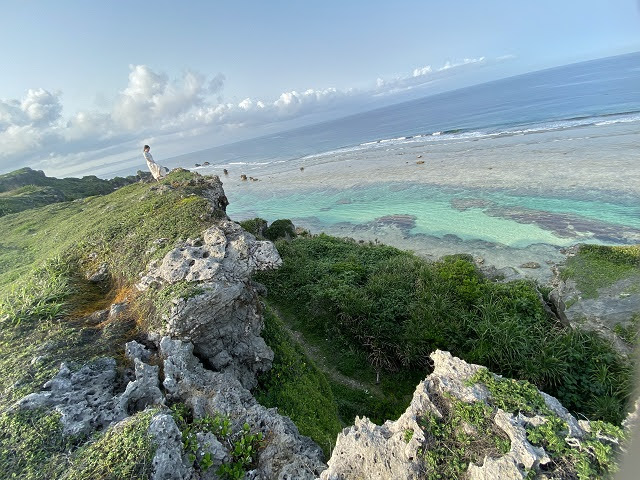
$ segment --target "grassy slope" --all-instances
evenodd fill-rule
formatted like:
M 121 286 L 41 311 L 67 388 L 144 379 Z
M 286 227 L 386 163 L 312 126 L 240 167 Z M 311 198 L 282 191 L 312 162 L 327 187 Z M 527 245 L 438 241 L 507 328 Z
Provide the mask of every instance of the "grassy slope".
M 378 362 L 385 378 L 400 377 L 400 372 L 425 376 L 424 359 L 436 348 L 447 350 L 468 361 L 485 365 L 494 371 L 509 377 L 528 379 L 543 390 L 556 396 L 571 410 L 593 419 L 600 418 L 619 423 L 632 389 L 632 365 L 595 334 L 569 329 L 547 317 L 534 286 L 524 281 L 501 284 L 486 281 L 466 259 L 455 257 L 431 264 L 408 253 L 384 246 L 364 246 L 322 235 L 277 244 L 285 264 L 278 271 L 263 273 L 257 278 L 269 288 L 270 299 L 281 311 L 288 312 L 291 324 L 340 365 L 344 373 L 362 378 L 367 359 L 372 363 Z M 340 403 L 341 393 L 334 390 L 335 399 Z
M 568 259 L 567 264 L 562 273 L 563 279 L 573 279 L 585 298 L 597 298 L 598 290 L 612 285 L 619 280 L 633 276 L 637 277 L 640 285 L 640 245 L 630 246 L 620 246 L 608 247 L 596 245 L 583 245 L 575 256 Z
M 96 325 L 87 324 L 85 316 L 126 297 L 133 299 L 132 284 L 151 259 L 160 257 L 180 239 L 197 236 L 211 221 L 208 202 L 197 194 L 202 187 L 191 183 L 192 173 L 175 171 L 160 186 L 140 184 L 130 185 L 106 196 L 50 205 L 0 218 L 0 292 L 0 371 L 0 412 L 25 395 L 36 390 L 58 370 L 61 361 L 85 362 L 103 355 L 113 355 L 123 351 L 123 344 L 138 335 L 140 318 L 134 313 L 118 322 Z M 29 412 L 23 415 L 0 413 L 0 469 L 9 478 L 51 478 L 48 473 L 59 463 L 68 466 L 71 472 L 87 465 L 78 457 L 70 457 L 62 452 L 76 441 L 59 436 L 59 423 L 54 415 L 42 412 Z M 86 274 L 92 272 L 103 262 L 109 265 L 113 281 L 96 286 L 86 281 Z M 12 452 L 16 445 L 23 445 L 21 462 L 15 462 Z M 153 248 L 153 241 L 159 238 L 167 239 L 164 247 Z M 126 444 L 130 437 L 125 434 L 121 439 L 111 442 Z M 43 438 L 40 430 L 52 432 Z M 110 460 L 93 453 L 105 462 Z
M 289 416 L 296 424 L 301 433 L 314 439 L 322 447 L 327 459 L 334 444 L 336 436 L 343 426 L 338 419 L 337 406 L 330 386 L 326 378 L 306 355 L 300 346 L 287 332 L 282 322 L 271 308 L 265 310 L 265 326 L 262 335 L 268 345 L 273 349 L 275 356 L 272 369 L 261 376 L 259 386 L 255 394 L 259 402 L 268 407 L 278 407 L 280 413 Z
M 90 196 L 110 194 L 114 189 L 136 181 L 136 177 L 123 178 L 119 177 L 109 180 L 100 179 L 94 176 L 86 176 L 82 178 L 69 178 L 59 179 L 45 176 L 43 172 L 26 168 L 0 175 L 0 216 L 46 205 L 57 202 L 68 201 Z

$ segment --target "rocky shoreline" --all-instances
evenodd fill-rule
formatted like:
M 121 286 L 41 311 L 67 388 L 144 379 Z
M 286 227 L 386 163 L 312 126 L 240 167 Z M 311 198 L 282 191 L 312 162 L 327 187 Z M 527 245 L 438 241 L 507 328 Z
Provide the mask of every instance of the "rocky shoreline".
M 468 478 L 528 478 L 529 473 L 559 467 L 552 451 L 546 452 L 542 444 L 535 446 L 527 439 L 526 429 L 541 426 L 552 416 L 569 425 L 562 440 L 590 454 L 594 441 L 618 452 L 622 447 L 620 436 L 598 433 L 590 422 L 574 418 L 554 398 L 536 390 L 543 402 L 528 416 L 497 407 L 487 386 L 469 384 L 482 367 L 465 363 L 446 352 L 436 351 L 431 356 L 435 371 L 417 386 L 411 405 L 399 419 L 378 426 L 362 417 L 339 435 L 331 458 L 325 463 L 321 449 L 310 439 L 300 434 L 293 422 L 273 409 L 264 408 L 249 391 L 257 385 L 257 375 L 270 369 L 274 354 L 259 335 L 263 325 L 260 297 L 265 289 L 250 278 L 255 271 L 277 268 L 282 262 L 272 242 L 260 241 L 223 215 L 197 238 L 184 240 L 159 260 L 149 264 L 135 287 L 141 292 L 161 292 L 170 301 L 158 305 L 155 322 L 151 322 L 144 343 L 128 342 L 125 353 L 133 368 L 120 372 L 114 358 L 105 357 L 75 368 L 63 362 L 57 375 L 43 386 L 42 390 L 22 398 L 12 408 L 18 410 L 44 409 L 57 412 L 65 435 L 88 435 L 123 425 L 139 412 L 153 411 L 148 432 L 156 443 L 151 479 L 219 479 L 218 469 L 237 461 L 236 446 L 247 438 L 260 438 L 247 464 L 252 466 L 241 478 L 270 480 L 319 479 L 334 480 L 362 478 L 379 479 L 418 479 L 424 472 L 424 454 L 430 435 L 424 424 L 424 418 L 441 418 L 459 402 L 485 404 L 492 431 L 501 430 L 506 452 L 482 455 L 468 467 Z M 220 414 L 229 421 L 229 432 L 221 436 L 201 430 L 190 453 L 186 449 L 183 435 L 169 407 L 176 404 L 186 405 L 195 419 L 210 419 Z M 218 178 L 211 178 L 204 194 L 213 210 L 224 213 L 226 198 Z M 555 313 L 571 322 L 572 309 L 563 304 L 568 292 L 575 292 L 575 286 L 556 280 Z M 106 316 L 125 315 L 130 305 L 121 302 L 112 306 Z M 477 426 L 461 425 L 468 435 L 478 434 Z

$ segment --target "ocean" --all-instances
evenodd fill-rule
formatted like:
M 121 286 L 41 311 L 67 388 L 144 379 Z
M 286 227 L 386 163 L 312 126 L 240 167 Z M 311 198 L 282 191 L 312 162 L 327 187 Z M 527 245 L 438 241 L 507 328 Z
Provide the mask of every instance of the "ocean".
M 500 267 L 519 269 L 519 264 L 534 260 L 543 266 L 535 272 L 519 270 L 541 278 L 549 274 L 548 264 L 561 260 L 561 249 L 580 242 L 615 244 L 640 244 L 640 52 L 554 68 L 451 91 L 323 123 L 202 151 L 175 159 L 168 166 L 181 166 L 207 174 L 219 174 L 230 201 L 228 212 L 232 219 L 241 220 L 258 216 L 266 219 L 289 218 L 304 228 L 367 241 L 380 241 L 436 258 L 447 253 L 470 253 Z M 210 166 L 194 168 L 193 164 L 208 161 Z M 254 179 L 241 180 L 243 174 Z

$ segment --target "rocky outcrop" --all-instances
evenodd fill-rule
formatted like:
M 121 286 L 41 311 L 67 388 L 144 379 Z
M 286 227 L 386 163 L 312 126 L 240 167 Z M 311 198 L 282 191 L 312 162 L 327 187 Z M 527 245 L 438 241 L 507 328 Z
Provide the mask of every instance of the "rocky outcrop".
M 124 393 L 115 394 L 117 381 L 116 362 L 111 358 L 103 358 L 85 365 L 77 371 L 72 371 L 67 364 L 63 363 L 57 375 L 45 384 L 42 391 L 28 395 L 17 403 L 16 408 L 28 409 L 47 408 L 59 412 L 64 434 L 68 435 L 89 434 L 96 430 L 101 430 L 151 405 L 160 406 L 164 404 L 164 397 L 159 388 L 158 367 L 149 365 L 135 358 L 135 380 L 128 383 Z
M 275 409 L 268 409 L 257 403 L 249 391 L 242 386 L 238 380 L 227 372 L 214 372 L 205 368 L 193 354 L 193 346 L 189 343 L 164 337 L 160 343 L 161 354 L 164 361 L 165 378 L 163 384 L 169 400 L 185 402 L 197 417 L 219 413 L 226 415 L 232 420 L 236 429 L 240 428 L 245 422 L 264 433 L 269 440 L 260 453 L 255 471 L 252 478 L 290 480 L 315 478 L 325 468 L 320 448 L 309 438 L 301 436 L 292 421 L 287 417 L 280 416 Z
M 424 478 L 433 466 L 426 459 L 436 462 L 437 457 L 428 453 L 437 451 L 435 426 L 439 420 L 444 424 L 452 424 L 451 412 L 457 408 L 480 403 L 483 409 L 492 404 L 492 394 L 485 384 L 473 379 L 484 367 L 466 363 L 447 352 L 437 351 L 430 355 L 435 369 L 416 389 L 411 403 L 403 415 L 396 421 L 388 421 L 379 427 L 366 418 L 356 418 L 355 425 L 345 429 L 339 435 L 327 469 L 320 476 L 320 480 L 342 480 L 364 478 L 375 480 L 406 480 Z M 529 472 L 547 470 L 551 473 L 557 464 L 543 447 L 534 445 L 529 441 L 527 429 L 545 424 L 553 418 L 564 425 L 567 444 L 579 449 L 586 443 L 591 431 L 589 422 L 577 420 L 554 398 L 536 390 L 541 412 L 510 412 L 493 407 L 482 410 L 489 425 L 482 430 L 471 422 L 462 421 L 459 427 L 466 439 L 475 436 L 490 436 L 491 431 L 507 437 L 510 445 L 505 454 L 497 450 L 478 456 L 476 463 L 471 462 L 466 472 L 467 478 L 478 479 L 526 478 Z M 599 434 L 598 441 L 618 447 L 618 438 Z M 449 433 L 454 436 L 459 434 L 453 430 Z M 500 381 L 500 376 L 490 376 Z M 431 424 L 425 419 L 434 419 Z
M 258 291 L 265 288 L 249 278 L 255 271 L 278 267 L 282 263 L 273 243 L 260 241 L 227 218 L 224 211 L 227 201 L 218 177 L 195 177 L 193 186 L 203 188 L 202 195 L 209 200 L 211 217 L 219 219 L 203 232 L 200 238 L 183 241 L 140 274 L 138 290 L 152 292 L 149 298 L 171 298 L 170 302 L 164 303 L 144 345 L 134 341 L 127 343 L 125 352 L 135 368 L 123 378 L 118 372 L 114 358 L 102 358 L 75 369 L 63 363 L 57 375 L 40 392 L 29 395 L 18 402 L 15 407 L 21 409 L 48 408 L 59 412 L 64 434 L 85 434 L 115 426 L 135 413 L 153 407 L 159 411 L 151 420 L 149 431 L 156 446 L 152 478 L 161 480 L 205 478 L 215 480 L 218 466 L 234 461 L 234 441 L 246 435 L 263 435 L 258 448 L 251 454 L 250 469 L 244 478 L 271 480 L 315 479 L 325 467 L 321 449 L 310 439 L 301 435 L 290 419 L 258 404 L 249 390 L 257 384 L 257 374 L 271 368 L 273 353 L 259 335 L 263 325 Z M 176 403 L 187 405 L 195 422 L 221 415 L 230 420 L 230 431 L 218 439 L 212 430 L 193 431 L 195 444 L 187 446 L 179 425 L 167 407 Z M 123 302 L 95 313 L 94 324 L 116 316 L 128 307 Z M 89 280 L 99 282 L 109 274 L 105 265 Z M 150 245 L 151 251 L 165 244 L 168 239 L 160 239 Z
M 560 268 L 554 268 L 554 277 L 551 284 L 553 288 L 549 296 L 554 311 L 563 323 L 572 327 L 595 332 L 609 341 L 618 352 L 624 355 L 632 354 L 633 346 L 622 338 L 615 330 L 620 328 L 624 330 L 637 331 L 637 320 L 633 318 L 640 318 L 640 292 L 638 288 L 640 281 L 640 272 L 637 272 L 615 282 L 610 286 L 598 288 L 597 295 L 588 296 L 583 294 L 578 285 L 573 279 L 563 279 Z M 578 254 L 581 245 L 576 245 L 566 251 L 568 258 Z
M 258 240 L 235 223 L 228 220 L 223 220 L 204 231 L 201 239 L 190 239 L 168 252 L 162 260 L 151 265 L 138 284 L 138 289 L 161 288 L 182 282 L 191 282 L 198 290 L 189 298 L 176 296 L 168 311 L 162 313 L 162 324 L 150 333 L 157 340 L 165 336 L 190 342 L 194 345 L 196 354 L 213 370 L 227 372 L 236 378 L 247 388 L 253 388 L 256 384 L 256 373 L 270 369 L 273 354 L 259 335 L 262 325 L 259 299 L 250 277 L 255 271 L 275 268 L 281 264 L 281 260 L 272 242 Z

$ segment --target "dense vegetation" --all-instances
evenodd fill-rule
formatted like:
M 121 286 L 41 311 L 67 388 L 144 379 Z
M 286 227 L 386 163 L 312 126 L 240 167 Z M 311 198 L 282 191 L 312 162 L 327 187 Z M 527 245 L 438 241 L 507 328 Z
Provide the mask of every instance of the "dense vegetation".
M 60 179 L 48 177 L 41 171 L 36 171 L 29 168 L 24 168 L 9 173 L 0 175 L 0 217 L 4 215 L 59 202 L 69 201 L 91 196 L 108 194 L 125 185 L 136 182 L 139 178 L 135 176 L 130 176 L 126 178 L 118 177 L 108 180 L 100 179 L 94 175 L 81 178 L 68 178 Z
M 571 330 L 551 320 L 544 311 L 535 285 L 524 282 L 504 284 L 486 281 L 465 257 L 450 257 L 433 264 L 390 247 L 358 244 L 325 236 L 297 237 L 290 221 L 275 222 L 270 226 L 258 221 L 246 225 L 267 238 L 286 237 L 276 244 L 285 262 L 280 270 L 258 276 L 269 288 L 263 336 L 276 354 L 272 370 L 261 377 L 256 397 L 267 406 L 276 406 L 295 421 L 302 433 L 311 436 L 329 454 L 337 432 L 357 415 L 367 415 L 378 424 L 403 412 L 418 381 L 428 374 L 427 355 L 437 347 L 508 376 L 527 379 L 556 396 L 574 412 L 619 423 L 631 389 L 629 364 L 594 334 Z M 105 355 L 116 356 L 121 369 L 124 343 L 144 333 L 143 318 L 176 294 L 191 295 L 199 287 L 185 282 L 157 292 L 152 300 L 136 294 L 132 286 L 149 261 L 160 258 L 179 240 L 197 236 L 219 215 L 202 196 L 202 177 L 177 170 L 160 183 L 128 185 L 108 195 L 52 204 L 0 217 L 0 409 L 0 470 L 5 478 L 147 478 L 153 448 L 146 433 L 151 412 L 142 412 L 123 424 L 90 438 L 62 436 L 58 414 L 44 411 L 17 412 L 8 409 L 16 400 L 34 391 L 56 373 L 62 361 L 77 365 Z M 136 307 L 127 316 L 97 325 L 88 321 L 88 315 L 126 298 Z M 59 187 L 35 183 L 21 184 L 34 171 L 0 177 L 6 190 L 45 193 Z M 326 371 L 318 367 L 292 336 L 289 327 L 303 333 L 331 363 Z M 234 479 L 250 466 L 239 456 L 220 475 Z M 109 264 L 109 278 L 95 285 L 86 279 L 104 263 Z M 88 190 L 67 178 L 76 190 L 68 195 L 84 196 Z M 253 449 L 262 439 L 246 436 L 243 446 Z M 629 256 L 612 256 L 626 266 Z M 571 275 L 583 275 L 575 263 Z
M 546 314 L 535 285 L 525 281 L 497 283 L 486 280 L 471 262 L 463 256 L 446 257 L 435 264 L 390 247 L 377 245 L 359 245 L 354 242 L 322 235 L 313 237 L 300 237 L 290 241 L 278 241 L 277 246 L 285 264 L 279 270 L 260 274 L 259 280 L 267 285 L 271 302 L 296 315 L 299 322 L 336 343 L 349 345 L 385 378 L 407 371 L 424 371 L 429 353 L 437 348 L 448 350 L 467 361 L 484 365 L 493 371 L 506 376 L 529 380 L 541 389 L 559 398 L 566 407 L 579 415 L 619 423 L 632 390 L 632 368 L 630 362 L 616 353 L 608 343 L 595 334 L 565 327 Z

